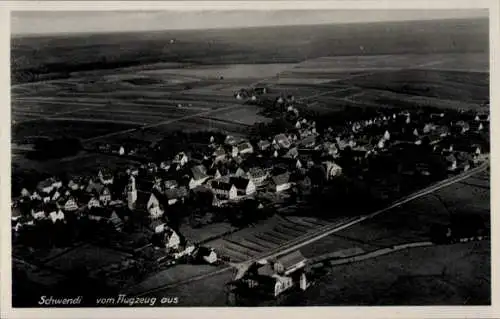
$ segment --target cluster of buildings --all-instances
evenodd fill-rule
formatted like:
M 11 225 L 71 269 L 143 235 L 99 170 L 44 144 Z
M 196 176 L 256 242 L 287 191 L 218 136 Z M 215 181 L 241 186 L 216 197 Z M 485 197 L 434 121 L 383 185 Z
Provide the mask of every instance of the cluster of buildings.
M 314 121 L 301 117 L 292 97 L 280 98 L 281 109 L 292 121 L 291 128 L 259 140 L 240 139 L 227 134 L 223 140 L 216 140 L 213 136 L 208 139 L 204 148 L 194 156 L 185 152 L 180 152 L 173 157 L 156 163 L 150 162 L 139 167 L 131 167 L 124 171 L 112 172 L 102 168 L 96 176 L 78 177 L 63 182 L 55 177 L 42 181 L 32 190 L 23 189 L 21 196 L 14 202 L 13 227 L 16 231 L 27 225 L 33 225 L 42 220 L 49 220 L 55 224 L 65 221 L 67 214 L 75 214 L 99 221 L 104 220 L 110 222 L 119 230 L 124 215 L 119 213 L 120 209 L 144 210 L 150 219 L 152 230 L 163 237 L 162 242 L 169 248 L 176 249 L 179 243 L 174 231 L 166 226 L 169 207 L 186 203 L 192 195 L 201 192 L 211 194 L 213 208 L 233 204 L 262 192 L 280 193 L 291 189 L 295 184 L 303 182 L 310 186 L 309 172 L 313 168 L 318 169 L 326 180 L 333 179 L 344 171 L 339 163 L 349 163 L 349 167 L 366 167 L 370 159 L 382 156 L 396 156 L 394 150 L 422 145 L 429 145 L 433 154 L 438 156 L 446 163 L 449 173 L 465 170 L 480 161 L 484 146 L 469 137 L 489 131 L 489 118 L 488 114 L 457 113 L 437 113 L 418 111 L 394 111 L 390 109 L 380 110 L 375 116 L 345 123 L 340 127 L 328 127 L 319 129 Z M 413 173 L 430 174 L 425 162 L 411 164 Z M 253 93 L 258 94 L 267 93 L 264 88 Z M 126 155 L 121 147 L 119 155 Z M 137 179 L 141 180 L 141 186 L 137 186 Z
M 247 267 L 240 269 L 233 281 L 228 284 L 230 297 L 234 303 L 238 303 L 240 298 L 248 297 L 253 299 L 257 297 L 264 298 L 275 298 L 293 289 L 306 290 L 309 285 L 306 272 L 307 260 L 299 251 L 294 251 L 278 258 L 265 259 L 254 262 Z

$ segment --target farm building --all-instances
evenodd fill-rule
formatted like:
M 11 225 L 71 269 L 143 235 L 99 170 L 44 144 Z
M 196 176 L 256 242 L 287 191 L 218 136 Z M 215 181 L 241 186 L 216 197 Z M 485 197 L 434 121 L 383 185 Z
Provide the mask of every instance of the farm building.
M 256 295 L 269 297 L 277 297 L 293 287 L 297 287 L 304 291 L 308 287 L 306 275 L 304 270 L 306 265 L 307 260 L 302 255 L 299 251 L 295 251 L 276 260 L 262 260 L 254 263 L 246 269 L 243 269 L 237 274 L 234 283 L 240 288 L 248 292 L 252 291 Z

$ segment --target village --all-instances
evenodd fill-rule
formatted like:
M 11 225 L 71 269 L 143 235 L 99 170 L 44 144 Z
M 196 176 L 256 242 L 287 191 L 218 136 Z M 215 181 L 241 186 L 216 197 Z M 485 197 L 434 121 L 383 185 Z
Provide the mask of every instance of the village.
M 135 251 L 149 249 L 149 267 L 141 267 L 143 274 L 179 263 L 202 263 L 215 265 L 232 261 L 214 249 L 184 236 L 180 229 L 186 221 L 201 229 L 212 222 L 228 220 L 239 228 L 247 227 L 289 207 L 299 211 L 302 203 L 308 203 L 314 194 L 335 198 L 331 186 L 340 180 L 370 185 L 365 202 L 385 204 L 437 181 L 480 165 L 488 152 L 489 114 L 431 109 L 407 109 L 384 108 L 374 110 L 367 116 L 333 126 L 302 114 L 303 106 L 292 96 L 278 96 L 270 106 L 277 115 L 276 121 L 286 122 L 286 128 L 269 125 L 256 135 L 244 138 L 218 132 L 204 132 L 205 144 L 177 145 L 179 149 L 170 159 L 159 156 L 123 170 L 97 166 L 95 176 L 73 176 L 65 180 L 56 176 L 40 181 L 34 189 L 23 188 L 20 194 L 13 194 L 12 225 L 14 243 L 33 250 L 67 246 L 84 238 L 120 247 L 136 238 Z M 251 276 L 243 277 L 248 287 L 258 286 L 254 278 L 279 277 L 279 287 L 272 294 L 277 295 L 292 286 L 292 276 L 302 289 L 308 286 L 302 270 L 293 276 L 297 263 L 306 263 L 298 251 L 289 258 L 299 260 L 287 266 L 264 262 L 250 269 Z M 97 146 L 96 151 L 109 153 L 119 157 L 136 156 L 141 151 L 128 145 L 107 145 Z M 245 93 L 235 93 L 235 99 L 257 100 L 257 95 Z M 345 199 L 343 209 L 348 210 L 357 204 Z M 100 269 L 101 278 L 118 269 Z M 114 267 L 120 269 L 133 267 L 141 268 L 133 263 Z M 146 152 L 158 152 L 160 142 L 155 149 L 149 148 Z M 259 96 L 267 94 L 266 89 L 257 90 Z

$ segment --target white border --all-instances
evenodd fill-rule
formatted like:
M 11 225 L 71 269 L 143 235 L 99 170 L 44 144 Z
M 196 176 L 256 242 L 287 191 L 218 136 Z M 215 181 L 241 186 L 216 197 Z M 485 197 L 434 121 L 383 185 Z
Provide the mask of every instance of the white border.
M 491 194 L 495 194 L 497 189 L 497 158 L 492 154 L 498 152 L 494 142 L 499 121 L 495 107 L 500 101 L 498 90 L 500 86 L 498 66 L 496 64 L 500 38 L 499 29 L 499 6 L 497 0 L 458 0 L 452 1 L 434 0 L 387 0 L 367 1 L 361 0 L 356 1 L 190 1 L 158 2 L 144 1 L 4 1 L 0 3 L 0 100 L 0 140 L 1 146 L 0 203 L 2 208 L 1 221 L 1 281 L 1 318 L 72 318 L 76 317 L 89 318 L 133 318 L 137 317 L 158 318 L 190 318 L 198 316 L 205 319 L 227 317 L 250 318 L 261 316 L 281 316 L 289 318 L 306 317 L 314 318 L 318 317 L 361 318 L 367 317 L 382 318 L 500 318 L 500 308 L 493 302 L 500 299 L 496 274 L 497 266 L 500 262 L 497 246 L 497 233 L 499 220 L 496 215 L 499 200 L 492 195 L 491 215 L 492 225 L 492 279 L 492 307 L 332 307 L 284 308 L 150 308 L 94 309 L 90 308 L 72 309 L 11 309 L 10 220 L 10 108 L 6 107 L 10 105 L 9 44 L 10 35 L 9 12 L 13 10 L 34 11 L 70 11 L 165 10 L 264 10 L 277 9 L 295 10 L 316 9 L 473 9 L 490 8 L 490 52 L 491 122 L 491 153 Z

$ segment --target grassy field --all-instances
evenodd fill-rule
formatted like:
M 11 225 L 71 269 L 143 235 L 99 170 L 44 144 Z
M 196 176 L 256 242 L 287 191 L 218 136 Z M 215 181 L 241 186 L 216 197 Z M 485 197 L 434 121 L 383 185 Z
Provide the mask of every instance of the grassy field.
M 490 245 L 489 241 L 471 243 L 419 248 L 415 248 L 367 260 L 361 262 L 333 267 L 330 274 L 319 283 L 311 288 L 298 298 L 288 301 L 289 305 L 306 306 L 327 306 L 392 305 L 487 305 L 491 303 L 490 290 Z
M 114 263 L 120 262 L 130 256 L 111 249 L 90 245 L 85 245 L 77 248 L 50 260 L 46 265 L 53 268 L 63 271 L 69 271 L 81 267 L 85 267 L 90 270 L 99 268 Z

